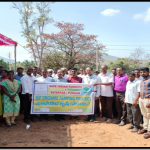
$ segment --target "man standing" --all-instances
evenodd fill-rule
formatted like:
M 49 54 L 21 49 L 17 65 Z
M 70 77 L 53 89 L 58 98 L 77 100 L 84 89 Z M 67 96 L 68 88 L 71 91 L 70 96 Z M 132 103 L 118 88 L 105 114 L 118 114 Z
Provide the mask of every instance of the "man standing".
M 124 69 L 123 67 L 119 67 L 116 69 L 117 75 L 115 77 L 115 84 L 114 89 L 116 93 L 116 106 L 118 113 L 118 121 L 117 119 L 116 124 L 119 124 L 121 126 L 125 125 L 126 121 L 127 114 L 126 105 L 124 102 L 126 87 L 126 85 L 128 81 L 128 76 L 124 74 Z
M 41 68 L 37 68 L 37 74 L 41 76 L 42 76 L 41 73 L 42 69 Z
M 135 75 L 135 79 L 139 80 L 141 82 L 143 79 L 142 75 L 141 77 L 140 74 L 140 70 L 139 69 L 135 69 L 134 71 Z M 143 115 L 141 115 L 141 124 L 143 124 Z
M 71 68 L 68 68 L 68 77 L 72 75 Z
M 41 75 L 37 73 L 38 67 L 33 67 L 33 71 L 32 75 L 36 78 L 41 77 Z
M 14 77 L 14 79 L 19 80 L 17 81 L 21 81 L 21 79 L 23 76 L 23 71 L 24 69 L 20 67 L 17 68 L 17 73 Z M 22 87 L 21 90 L 20 94 L 19 92 L 20 104 L 20 113 L 23 113 L 23 102 L 22 93 L 21 95 L 22 91 Z
M 82 78 L 77 76 L 77 69 L 76 68 L 72 68 L 72 76 L 67 77 L 67 82 L 72 83 L 82 83 Z M 70 116 L 70 120 L 73 120 L 71 119 L 76 118 L 78 120 L 80 120 L 79 116 Z
M 91 122 L 95 121 L 95 115 L 96 113 L 100 113 L 99 110 L 99 103 L 100 89 L 100 85 L 96 85 L 98 86 L 94 86 L 94 91 L 95 97 L 94 95 L 95 99 L 94 98 L 95 102 L 95 106 L 94 113 L 93 115 L 88 115 L 88 117 L 84 120 L 87 121 L 91 121 Z M 99 82 L 101 82 L 100 78 L 97 76 L 93 74 L 93 68 L 89 67 L 87 68 L 86 69 L 87 75 L 82 79 L 82 83 L 89 84 L 93 84 Z
M 35 122 L 34 115 L 32 114 L 30 114 L 31 104 L 32 98 L 33 84 L 36 79 L 35 77 L 31 75 L 31 72 L 32 68 L 27 68 L 26 71 L 26 75 L 25 75 L 21 78 L 22 86 L 22 96 L 23 100 L 24 116 L 24 122 L 26 123 L 30 123 L 28 116 L 29 117 L 30 115 L 30 120 L 33 122 Z
M 67 79 L 63 77 L 63 71 L 62 70 L 58 70 L 57 72 L 57 76 L 54 80 L 56 81 L 54 82 L 62 82 L 66 83 L 67 81 Z M 54 115 L 55 119 L 55 120 L 59 121 L 62 120 L 60 119 L 65 120 L 64 115 L 56 115 L 58 114 Z
M 78 76 L 82 78 L 84 78 L 86 76 L 85 73 L 85 69 L 84 68 L 80 68 L 79 72 L 81 73 L 78 75 Z
M 24 75 L 23 76 L 23 71 L 24 69 L 20 67 L 17 68 L 17 73 L 14 77 L 14 79 L 19 80 L 17 81 L 21 81 L 21 79 Z
M 63 73 L 63 78 L 66 78 L 67 80 L 68 75 L 65 73 L 67 72 L 66 68 L 61 68 L 61 69 Z M 57 75 L 58 75 L 58 74 L 57 73 Z
M 35 80 L 38 82 L 54 82 L 56 81 L 52 78 L 48 76 L 48 71 L 46 69 L 42 69 L 41 74 L 43 75 Z
M 116 68 L 112 69 L 111 73 L 115 76 L 114 77 L 118 74 L 116 74 L 116 69 L 114 69 Z
M 52 78 L 48 77 L 48 73 L 46 69 L 42 69 L 41 74 L 43 75 L 35 80 L 37 81 L 35 82 L 54 82 L 56 81 Z M 48 114 L 40 114 L 39 121 L 43 121 L 41 120 L 46 119 L 48 121 L 50 121 L 49 116 L 48 118 Z
M 67 82 L 67 79 L 63 77 L 63 71 L 61 69 L 57 71 L 57 76 L 58 77 L 54 78 L 55 82 Z
M 56 67 L 54 67 L 53 70 L 54 71 L 52 75 L 53 78 L 57 77 L 57 72 L 58 68 Z
M 140 92 L 140 84 L 139 80 L 135 79 L 135 73 L 132 73 L 132 72 L 128 74 L 128 77 L 129 81 L 127 82 L 126 89 L 125 97 L 124 102 L 126 103 L 127 109 L 128 119 L 129 117 L 130 126 L 126 129 L 134 129 L 131 131 L 136 132 L 137 132 L 140 127 L 140 123 L 141 117 L 140 119 L 141 113 L 141 111 L 140 111 L 138 99 L 136 98 L 138 93 L 139 90 Z
M 96 71 L 95 70 L 94 75 L 98 76 L 99 75 L 99 71 Z
M 107 72 L 108 67 L 106 65 L 102 65 L 104 66 L 101 66 L 101 70 L 102 72 L 99 76 L 101 80 L 101 83 L 96 83 L 93 85 L 100 85 L 101 89 L 101 97 L 102 113 L 102 117 L 103 115 L 102 121 L 106 121 L 107 123 L 111 123 L 112 121 L 112 111 L 113 95 L 113 89 L 112 85 L 114 82 L 114 75 L 110 73 Z
M 48 71 L 48 76 L 52 78 L 53 70 L 51 69 L 46 70 Z
M 65 76 L 64 74 L 63 78 L 64 76 L 67 80 L 68 75 L 67 74 L 67 69 L 65 68 L 63 68 Z
M 142 81 L 143 79 L 144 78 L 140 76 L 140 73 L 139 69 L 135 69 L 134 71 L 135 75 L 135 79 Z
M 115 101 L 116 97 L 116 94 L 114 90 L 114 83 L 112 84 L 114 96 L 113 99 L 112 109 L 113 113 L 113 118 L 117 118 L 118 114 L 116 107 L 116 99 Z M 116 68 L 112 69 L 112 73 L 114 76 L 114 80 L 115 78 L 115 77 L 117 74 L 116 73 L 116 69 L 114 69 Z
M 149 69 L 148 67 L 144 67 L 140 69 L 140 73 L 144 79 L 142 80 L 140 84 L 140 88 L 139 92 L 137 96 L 137 100 L 139 97 L 139 104 L 141 112 L 143 116 L 144 123 L 143 124 L 143 129 L 138 131 L 138 135 L 139 134 L 147 133 L 144 136 L 144 138 L 150 138 L 150 80 Z

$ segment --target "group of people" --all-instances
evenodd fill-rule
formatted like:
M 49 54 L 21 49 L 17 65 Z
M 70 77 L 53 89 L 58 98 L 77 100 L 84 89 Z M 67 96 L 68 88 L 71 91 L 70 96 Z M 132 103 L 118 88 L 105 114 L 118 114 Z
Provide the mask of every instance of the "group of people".
M 150 138 L 150 81 L 149 68 L 145 67 L 138 69 L 133 70 L 126 75 L 123 67 L 119 67 L 112 69 L 111 73 L 107 72 L 108 68 L 106 65 L 101 65 L 101 73 L 93 71 L 93 68 L 89 67 L 85 69 L 81 67 L 79 71 L 80 73 L 78 76 L 78 70 L 75 68 L 69 68 L 68 70 L 65 68 L 57 69 L 59 68 L 47 69 L 43 69 L 35 67 L 26 69 L 26 74 L 23 74 L 24 69 L 20 67 L 17 70 L 17 74 L 14 74 L 14 72 L 5 70 L 1 65 L 0 68 L 0 72 L 1 76 L 0 81 L 0 119 L 5 118 L 7 127 L 11 127 L 14 125 L 18 125 L 15 120 L 15 117 L 22 113 L 24 114 L 24 122 L 28 124 L 30 121 L 35 122 L 36 115 L 30 114 L 31 105 L 33 88 L 34 82 L 59 82 L 80 83 L 93 84 L 94 88 L 95 106 L 94 110 L 94 114 L 87 116 L 86 121 L 95 121 L 97 117 L 102 116 L 101 120 L 107 123 L 112 123 L 112 119 L 115 118 L 118 120 L 114 123 L 120 126 L 125 126 L 127 118 L 127 113 L 129 118 L 130 126 L 126 129 L 133 129 L 130 131 L 140 134 L 144 134 L 145 132 L 144 138 Z M 40 114 L 42 115 L 38 116 L 39 121 L 42 121 L 43 119 L 50 120 L 49 115 L 45 114 Z M 58 115 L 53 115 L 57 121 L 65 120 L 65 115 Z M 70 115 L 70 120 L 75 119 L 79 120 L 81 116 Z M 143 124 L 143 129 L 140 128 L 140 124 Z M 101 108 L 99 107 L 101 102 Z

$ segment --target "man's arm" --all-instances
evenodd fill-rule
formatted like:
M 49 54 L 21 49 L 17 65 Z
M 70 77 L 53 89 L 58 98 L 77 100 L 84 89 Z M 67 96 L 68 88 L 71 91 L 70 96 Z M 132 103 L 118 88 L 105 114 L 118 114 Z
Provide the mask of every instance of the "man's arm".
M 124 103 L 127 103 L 125 102 L 126 100 L 127 94 L 128 84 L 127 82 L 126 87 L 126 89 L 125 94 Z
M 135 106 L 137 106 L 137 103 L 140 97 L 140 94 L 139 91 L 135 99 L 136 100 L 134 100 L 132 105 Z
M 26 84 L 26 79 L 24 78 L 22 78 L 21 83 L 22 81 L 22 86 L 24 90 L 24 93 L 29 93 L 29 90 L 27 85 Z
M 94 86 L 101 85 L 106 85 L 107 86 L 112 85 L 113 82 L 108 82 L 110 83 L 94 83 Z
M 108 86 L 113 84 L 114 82 L 114 75 L 112 74 L 109 78 L 109 82 L 105 83 L 100 82 L 99 84 L 98 82 L 93 84 L 95 85 L 93 86 L 102 85 Z
M 69 82 L 69 77 L 67 77 L 67 82 Z
M 29 101 L 32 101 L 32 99 L 29 93 L 29 90 L 27 85 L 26 84 L 26 79 L 24 78 L 22 78 L 21 83 L 22 81 L 22 86 L 24 90 L 24 93 L 28 95 L 29 97 Z
M 135 106 L 137 106 L 137 103 L 140 97 L 140 82 L 138 80 L 137 83 L 136 87 L 138 92 L 136 97 L 135 100 L 134 100 L 132 105 Z
M 82 83 L 82 78 L 80 76 L 80 83 Z
M 82 83 L 84 83 L 84 78 L 82 78 Z
M 97 85 L 96 87 L 97 93 L 95 99 L 96 100 L 98 100 L 100 95 L 100 85 Z M 99 76 L 97 79 L 97 82 L 101 82 L 101 80 Z

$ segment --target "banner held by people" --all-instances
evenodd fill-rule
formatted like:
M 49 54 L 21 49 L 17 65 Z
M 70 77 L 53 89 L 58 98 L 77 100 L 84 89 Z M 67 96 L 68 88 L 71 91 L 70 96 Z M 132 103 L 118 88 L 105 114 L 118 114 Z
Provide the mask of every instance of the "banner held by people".
M 35 82 L 33 92 L 33 97 L 31 109 L 31 113 L 34 114 L 74 114 L 83 115 L 94 114 L 94 97 L 95 93 L 93 91 L 93 85 L 91 84 L 66 83 L 53 83 L 55 82 L 43 83 Z

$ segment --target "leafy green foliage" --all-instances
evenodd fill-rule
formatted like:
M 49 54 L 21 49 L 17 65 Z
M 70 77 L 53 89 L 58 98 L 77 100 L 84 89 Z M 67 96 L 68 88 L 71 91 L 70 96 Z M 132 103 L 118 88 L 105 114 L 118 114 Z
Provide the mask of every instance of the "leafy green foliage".
M 3 66 L 5 68 L 3 69 L 9 70 L 9 63 L 8 62 L 4 62 L 4 60 L 2 59 L 0 59 L 0 66 Z

